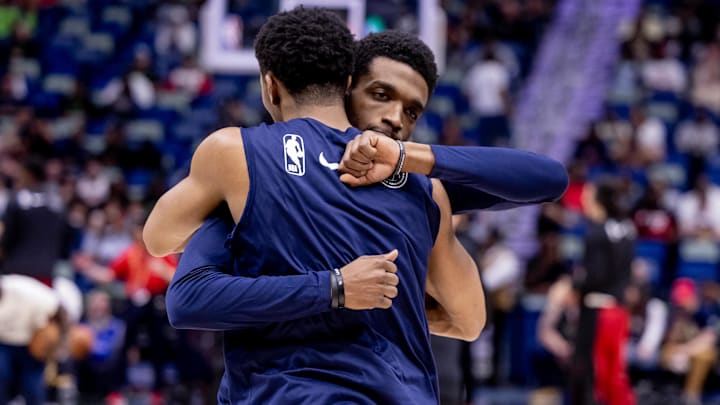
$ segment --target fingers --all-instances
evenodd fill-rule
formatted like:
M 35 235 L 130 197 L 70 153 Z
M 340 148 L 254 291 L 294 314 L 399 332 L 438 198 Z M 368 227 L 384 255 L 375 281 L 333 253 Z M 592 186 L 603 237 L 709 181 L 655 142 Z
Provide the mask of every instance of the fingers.
M 392 251 L 385 254 L 382 256 L 385 256 L 385 259 L 391 261 L 395 261 L 397 258 L 399 254 L 397 249 L 393 249 Z
M 388 273 L 387 271 L 384 275 L 384 284 L 391 286 L 397 286 L 399 283 L 399 279 L 397 275 L 393 273 Z
M 373 160 L 378 150 L 371 144 L 371 140 L 366 136 L 358 135 L 346 145 L 346 149 L 340 164 L 339 168 L 341 172 L 349 173 L 357 177 L 365 175 L 367 171 L 371 169 L 373 165 Z
M 382 261 L 379 263 L 379 267 L 385 271 L 391 273 L 396 273 L 397 271 L 397 265 L 394 263 L 390 261 Z
M 394 286 L 386 286 L 384 287 L 384 291 L 383 293 L 384 297 L 391 299 L 395 298 L 398 294 L 398 289 Z
M 379 303 L 377 307 L 383 309 L 387 309 L 391 307 L 392 305 L 392 300 L 386 297 L 383 297 L 379 299 Z
M 340 176 L 340 181 L 352 187 L 363 186 L 361 185 L 369 184 L 369 183 L 364 176 L 358 177 L 355 176 L 348 173 L 345 173 Z

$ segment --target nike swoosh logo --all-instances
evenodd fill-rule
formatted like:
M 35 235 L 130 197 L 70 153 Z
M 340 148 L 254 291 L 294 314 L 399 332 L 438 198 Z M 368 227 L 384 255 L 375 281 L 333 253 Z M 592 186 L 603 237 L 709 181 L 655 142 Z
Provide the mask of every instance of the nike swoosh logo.
M 340 164 L 336 163 L 329 163 L 326 159 L 323 152 L 321 152 L 318 158 L 321 165 L 331 170 L 337 170 Z

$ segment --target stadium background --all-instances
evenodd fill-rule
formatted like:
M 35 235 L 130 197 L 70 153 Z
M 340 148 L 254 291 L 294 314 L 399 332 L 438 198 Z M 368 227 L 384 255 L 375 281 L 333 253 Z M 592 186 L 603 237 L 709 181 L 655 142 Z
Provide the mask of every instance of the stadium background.
M 505 212 L 484 212 L 457 218 L 457 232 L 477 260 L 488 290 L 491 320 L 480 339 L 467 347 L 446 339 L 435 340 L 446 403 L 461 402 L 462 383 L 461 362 L 472 359 L 475 404 L 557 401 L 563 383 L 562 364 L 538 338 L 538 323 L 552 284 L 573 269 L 582 256 L 583 221 L 580 189 L 602 172 L 621 176 L 639 233 L 633 283 L 639 293 L 634 302 L 631 344 L 637 344 L 650 324 L 662 334 L 648 359 L 629 355 L 634 387 L 642 403 L 677 403 L 687 369 L 663 367 L 658 360 L 672 329 L 706 326 L 714 333 L 718 322 L 720 244 L 720 157 L 718 153 L 720 113 L 720 3 L 713 0 L 471 0 L 331 2 L 345 18 L 359 23 L 352 27 L 358 35 L 391 27 L 416 33 L 432 46 L 443 69 L 439 84 L 416 130 L 414 140 L 452 145 L 507 145 L 546 154 L 567 163 L 572 185 L 560 202 Z M 0 206 L 1 212 L 16 190 L 22 165 L 30 156 L 43 158 L 48 189 L 62 198 L 73 232 L 71 256 L 57 263 L 55 274 L 72 279 L 86 296 L 86 323 L 103 325 L 89 359 L 82 364 L 61 364 L 49 381 L 58 401 L 71 403 L 78 398 L 105 398 L 117 404 L 124 400 L 211 403 L 222 364 L 218 335 L 208 332 L 174 331 L 164 318 L 161 292 L 148 297 L 151 310 L 143 320 L 128 315 L 135 290 L 122 282 L 100 276 L 133 242 L 133 227 L 158 196 L 187 172 L 189 157 L 199 141 L 213 130 L 227 125 L 250 126 L 269 119 L 262 106 L 253 58 L 246 53 L 260 24 L 284 5 L 277 1 L 210 0 L 206 2 L 115 0 L 0 0 Z M 697 297 L 702 324 L 675 324 L 675 311 L 687 294 Z M 706 403 L 718 402 L 719 368 L 714 358 L 703 393 Z M 665 309 L 649 317 L 650 302 Z

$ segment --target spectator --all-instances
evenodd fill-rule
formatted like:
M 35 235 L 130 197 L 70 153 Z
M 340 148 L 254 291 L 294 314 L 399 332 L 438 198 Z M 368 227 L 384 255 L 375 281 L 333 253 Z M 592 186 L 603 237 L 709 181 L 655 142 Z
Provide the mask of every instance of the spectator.
M 560 236 L 558 232 L 546 232 L 538 236 L 540 239 L 540 248 L 538 253 L 528 261 L 525 279 L 525 288 L 527 293 L 533 293 L 546 294 L 550 288 L 562 275 L 567 273 L 568 267 L 560 255 Z
M 634 133 L 635 151 L 641 164 L 646 166 L 664 160 L 666 156 L 666 129 L 663 123 L 657 118 L 648 116 L 645 107 L 641 106 L 635 106 L 631 112 L 631 123 L 634 129 Z
M 131 114 L 134 109 L 146 110 L 154 106 L 156 97 L 155 90 L 155 85 L 156 79 L 151 70 L 152 61 L 150 51 L 144 47 L 140 47 L 136 50 L 134 61 L 132 66 L 123 77 L 119 77 L 112 80 L 102 89 L 98 96 L 99 104 L 103 106 L 111 106 L 119 114 Z
M 606 108 L 605 113 L 603 118 L 595 124 L 595 131 L 597 135 L 604 143 L 608 152 L 609 157 L 612 161 L 620 163 L 628 162 L 632 148 L 632 127 L 628 121 L 619 118 L 612 108 Z
M 709 372 L 717 360 L 717 351 L 716 347 L 717 335 L 716 325 L 709 324 L 707 319 L 699 311 L 700 305 L 697 287 L 691 279 L 680 278 L 673 283 L 671 294 L 671 299 L 673 306 L 673 311 L 661 353 L 661 364 L 667 369 L 679 374 L 687 374 L 683 391 L 686 404 L 701 404 L 702 389 Z
M 539 380 L 539 387 L 544 391 L 550 388 L 550 395 L 558 397 L 558 391 L 563 390 L 570 371 L 579 314 L 578 292 L 573 287 L 571 277 L 564 275 L 557 279 L 550 287 L 547 294 L 547 302 L 543 309 L 537 325 L 537 340 L 550 356 L 538 353 L 533 360 Z M 558 400 L 554 402 L 562 402 Z
M 515 306 L 518 292 L 523 275 L 517 255 L 503 243 L 503 236 L 497 228 L 493 228 L 479 250 L 481 255 L 478 261 L 484 288 L 487 294 L 488 318 L 488 329 L 492 329 L 493 345 L 493 372 L 495 384 L 502 384 L 504 378 L 501 374 L 502 364 L 506 360 L 503 356 L 505 340 L 506 321 L 508 316 Z
M 720 114 L 720 41 L 716 41 L 708 45 L 700 55 L 692 73 L 692 89 L 691 96 L 693 103 L 702 108 L 706 108 L 716 114 Z
M 643 63 L 641 70 L 641 75 L 643 83 L 648 89 L 661 92 L 669 92 L 678 95 L 684 94 L 687 88 L 687 73 L 685 68 L 679 60 L 667 54 L 667 43 L 656 43 L 651 48 L 651 58 Z
M 177 67 L 170 72 L 169 79 L 170 84 L 173 88 L 184 92 L 194 98 L 201 95 L 208 95 L 212 89 L 212 83 L 209 75 L 200 68 L 197 64 L 195 57 L 191 55 L 186 55 L 181 66 Z
M 681 196 L 678 202 L 677 209 L 677 218 L 680 235 L 685 238 L 707 238 L 711 240 L 717 240 L 720 236 L 720 188 L 710 183 L 706 175 L 702 174 L 696 180 L 693 188 Z
M 497 59 L 493 46 L 487 45 L 484 50 L 481 60 L 471 67 L 463 83 L 463 91 L 469 100 L 471 109 L 479 118 L 479 129 L 485 142 L 477 142 L 491 145 L 495 144 L 499 139 L 503 139 L 509 136 L 509 130 L 507 121 L 510 105 L 509 93 L 510 87 L 510 75 L 506 66 Z
M 91 328 L 94 336 L 94 342 L 89 357 L 77 365 L 78 373 L 78 389 L 82 401 L 100 402 L 114 392 L 118 391 L 123 383 L 124 354 L 123 349 L 126 327 L 124 321 L 112 315 L 111 306 L 111 296 L 103 290 L 93 290 L 87 296 L 87 302 L 85 324 Z
M 661 299 L 651 296 L 650 287 L 647 280 L 634 280 L 626 290 L 625 299 L 630 315 L 630 336 L 628 344 L 628 364 L 631 369 L 646 370 L 651 370 L 659 364 L 659 351 L 667 327 L 668 309 L 666 304 Z
M 645 190 L 645 192 L 639 203 L 635 208 L 633 215 L 633 220 L 638 231 L 638 235 L 639 239 L 651 240 L 669 243 L 674 243 L 677 239 L 677 226 L 674 214 L 662 205 L 662 198 L 663 188 L 662 183 L 652 179 Z
M 195 51 L 197 44 L 197 31 L 191 20 L 191 11 L 186 3 L 177 1 L 172 2 L 167 2 L 159 7 L 157 14 L 158 27 L 155 39 L 155 48 L 158 54 L 166 54 L 172 50 L 177 51 L 184 55 L 188 55 Z
M 151 362 L 154 370 L 152 380 L 155 389 L 160 390 L 164 386 L 162 369 L 169 357 L 170 345 L 166 330 L 170 329 L 164 307 L 164 294 L 174 273 L 178 261 L 173 255 L 160 258 L 152 256 L 145 247 L 142 237 L 143 222 L 133 224 L 132 237 L 132 244 L 127 248 L 107 266 L 99 265 L 80 256 L 77 261 L 77 265 L 86 276 L 98 283 L 104 284 L 117 280 L 123 281 L 125 294 L 127 298 L 127 312 L 124 317 L 127 324 L 127 336 L 126 347 L 135 354 L 134 364 L 138 364 L 142 359 Z
M 675 142 L 678 150 L 689 155 L 690 160 L 688 170 L 688 177 L 690 184 L 693 184 L 698 175 L 705 171 L 706 161 L 718 154 L 718 145 L 720 141 L 720 134 L 717 127 L 712 121 L 706 112 L 701 109 L 697 109 L 692 120 L 686 120 L 680 123 L 676 131 L 675 138 Z
M 87 163 L 84 173 L 77 179 L 76 190 L 77 195 L 88 207 L 95 208 L 106 202 L 110 195 L 111 183 L 111 179 L 105 171 L 103 166 L 99 159 L 95 158 L 91 158 Z

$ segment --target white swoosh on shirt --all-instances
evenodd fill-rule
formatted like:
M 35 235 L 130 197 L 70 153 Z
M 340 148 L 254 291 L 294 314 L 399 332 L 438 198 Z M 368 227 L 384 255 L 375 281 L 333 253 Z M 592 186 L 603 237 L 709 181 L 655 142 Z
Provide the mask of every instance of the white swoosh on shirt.
M 318 158 L 321 165 L 331 170 L 337 170 L 340 164 L 336 163 L 329 163 L 326 159 L 323 152 L 321 152 Z

